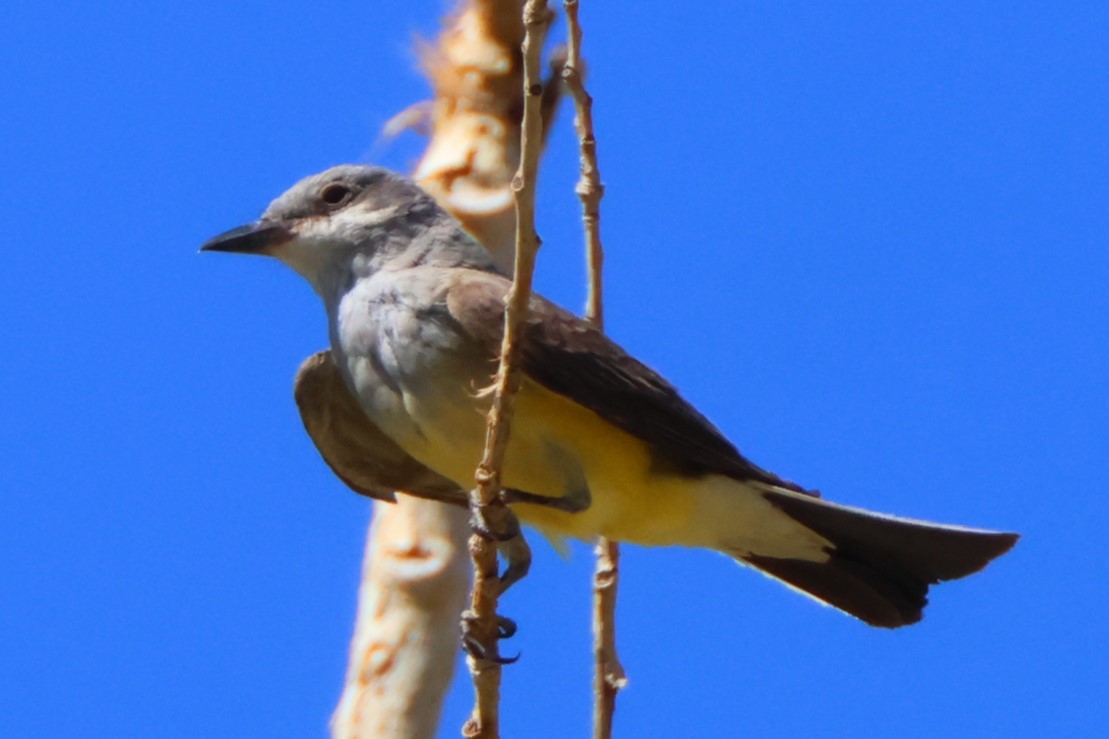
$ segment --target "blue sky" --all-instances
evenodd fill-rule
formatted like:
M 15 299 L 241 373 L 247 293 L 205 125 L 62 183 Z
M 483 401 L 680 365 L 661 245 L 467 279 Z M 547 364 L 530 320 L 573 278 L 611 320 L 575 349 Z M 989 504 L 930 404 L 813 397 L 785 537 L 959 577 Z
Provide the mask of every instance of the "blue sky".
M 618 703 L 618 736 L 1080 736 L 1109 720 L 1107 581 L 1102 556 L 1109 480 L 1109 206 L 1109 10 L 1100 4 L 940 3 L 927 4 L 669 3 L 652 0 L 634 6 L 587 2 L 583 11 L 603 175 L 609 333 L 666 375 L 755 461 L 840 501 L 912 516 L 1023 532 L 1018 548 L 977 577 L 937 588 L 923 624 L 893 633 L 868 629 L 708 552 L 626 549 L 619 642 L 632 681 Z M 421 148 L 416 136 L 380 143 L 381 124 L 428 93 L 411 54 L 413 34 L 434 35 L 444 2 L 16 3 L 0 11 L 0 218 L 5 233 L 0 273 L 1 379 L 6 389 L 0 433 L 0 712 L 8 736 L 323 737 L 344 669 L 369 506 L 331 476 L 302 431 L 290 394 L 294 368 L 327 340 L 323 312 L 305 283 L 276 263 L 195 253 L 206 237 L 250 219 L 297 178 L 347 160 L 408 168 Z M 505 673 L 506 736 L 585 736 L 589 722 L 589 550 L 578 546 L 566 562 L 537 540 L 533 574 L 505 600 L 524 659 Z M 563 114 L 545 164 L 540 207 L 540 289 L 571 308 L 583 302 L 574 141 Z M 462 680 L 449 698 L 442 736 L 454 736 L 471 700 Z

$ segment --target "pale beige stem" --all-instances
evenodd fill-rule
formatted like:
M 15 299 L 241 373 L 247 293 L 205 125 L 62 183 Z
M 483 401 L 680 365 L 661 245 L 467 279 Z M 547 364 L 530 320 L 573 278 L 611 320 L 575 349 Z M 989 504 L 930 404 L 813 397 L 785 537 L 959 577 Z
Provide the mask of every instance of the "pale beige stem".
M 431 739 L 436 733 L 444 697 L 449 687 L 458 648 L 458 614 L 466 602 L 469 568 L 462 543 L 468 531 L 468 518 L 464 509 L 401 495 L 395 504 L 375 501 L 373 522 L 368 540 L 357 619 L 345 689 L 332 720 L 332 736 L 344 739 L 380 738 L 385 739 Z

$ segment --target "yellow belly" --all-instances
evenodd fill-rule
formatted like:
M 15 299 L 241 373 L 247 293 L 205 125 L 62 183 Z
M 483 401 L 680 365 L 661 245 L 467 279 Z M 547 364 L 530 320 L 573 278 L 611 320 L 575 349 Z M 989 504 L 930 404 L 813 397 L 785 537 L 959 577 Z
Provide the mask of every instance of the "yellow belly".
M 653 465 L 648 445 L 602 419 L 595 413 L 526 379 L 516 397 L 516 409 L 502 477 L 503 486 L 547 497 L 560 497 L 571 492 L 567 488 L 576 473 L 565 462 L 576 461 L 588 484 L 591 501 L 589 508 L 574 514 L 535 504 L 517 504 L 513 507 L 524 522 L 556 536 L 590 539 L 599 535 L 645 545 L 700 544 L 689 540 L 694 503 L 688 480 L 659 472 Z M 462 407 L 445 416 L 439 408 L 435 417 L 414 398 L 409 410 L 422 428 L 424 437 L 402 440 L 402 445 L 416 458 L 467 488 L 472 486 L 474 472 L 482 453 L 487 402 L 475 399 L 472 407 Z

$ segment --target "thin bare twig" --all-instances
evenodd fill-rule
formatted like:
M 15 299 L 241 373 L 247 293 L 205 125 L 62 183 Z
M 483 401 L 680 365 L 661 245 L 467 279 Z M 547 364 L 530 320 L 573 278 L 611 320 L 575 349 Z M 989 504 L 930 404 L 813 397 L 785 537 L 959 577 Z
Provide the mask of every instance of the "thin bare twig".
M 576 188 L 582 206 L 589 275 L 589 289 L 586 314 L 587 319 L 599 329 L 603 329 L 602 275 L 603 251 L 600 235 L 600 205 L 604 192 L 599 173 L 592 114 L 592 98 L 584 87 L 581 53 L 581 28 L 578 18 L 578 0 L 564 0 L 563 4 L 566 15 L 568 31 L 567 58 L 562 71 L 562 78 L 575 104 L 575 126 L 580 146 L 580 178 Z
M 581 54 L 582 31 L 578 16 L 579 0 L 563 0 L 568 30 L 567 60 L 563 68 L 562 77 L 575 104 L 575 125 L 580 145 L 580 178 L 575 190 L 581 199 L 589 276 L 589 286 L 586 316 L 598 329 L 603 330 L 603 249 L 600 236 L 600 203 L 604 193 L 599 171 L 592 115 L 592 99 L 584 87 Z M 617 655 L 615 629 L 615 613 L 618 577 L 619 549 L 617 543 L 601 537 L 596 548 L 597 563 L 594 576 L 593 619 L 594 681 L 594 739 L 607 739 L 611 738 L 617 692 L 626 684 L 626 677 Z
M 612 735 L 613 721 L 617 692 L 626 685 L 627 679 L 616 650 L 616 636 L 615 615 L 619 561 L 619 547 L 617 542 L 601 537 L 595 547 L 596 561 L 593 584 L 594 707 L 593 739 L 609 739 Z
M 509 439 L 515 396 L 521 381 L 518 364 L 521 332 L 527 317 L 536 255 L 541 243 L 535 230 L 535 182 L 542 145 L 542 85 L 540 79 L 540 59 L 544 37 L 551 15 L 544 0 L 526 0 L 523 13 L 525 33 L 522 49 L 524 60 L 524 112 L 521 130 L 521 154 L 519 168 L 512 184 L 516 217 L 516 254 L 513 283 L 506 300 L 504 334 L 492 405 L 489 412 L 483 457 L 475 473 L 476 486 L 471 495 L 471 508 L 476 518 L 487 520 L 502 518 L 507 509 L 500 497 L 502 464 Z M 463 736 L 491 738 L 499 735 L 499 694 L 501 665 L 498 661 L 496 607 L 501 588 L 497 575 L 497 553 L 494 543 L 476 533 L 469 539 L 474 571 L 470 615 L 474 636 L 489 659 L 480 659 L 470 656 L 467 660 L 475 687 L 475 708 L 463 729 Z

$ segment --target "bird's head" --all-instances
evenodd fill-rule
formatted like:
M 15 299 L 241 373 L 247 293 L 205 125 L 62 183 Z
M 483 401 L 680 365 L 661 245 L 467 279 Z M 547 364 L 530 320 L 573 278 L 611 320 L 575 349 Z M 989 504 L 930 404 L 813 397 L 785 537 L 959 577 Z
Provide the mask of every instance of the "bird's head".
M 456 222 L 437 205 L 433 198 L 409 180 L 384 168 L 343 164 L 302 180 L 272 202 L 258 221 L 228 231 L 207 241 L 200 250 L 269 255 L 280 260 L 305 277 L 322 294 L 334 283 L 374 272 L 386 264 L 404 266 L 425 261 L 437 251 L 456 251 L 461 232 Z

